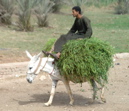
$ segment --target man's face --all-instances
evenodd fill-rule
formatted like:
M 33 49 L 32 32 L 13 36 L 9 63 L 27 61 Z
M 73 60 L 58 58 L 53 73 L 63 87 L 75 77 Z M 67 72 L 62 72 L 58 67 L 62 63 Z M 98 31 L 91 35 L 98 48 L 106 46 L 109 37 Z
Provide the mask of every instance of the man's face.
M 72 10 L 72 13 L 73 17 L 77 17 L 79 13 L 78 11 L 74 10 Z

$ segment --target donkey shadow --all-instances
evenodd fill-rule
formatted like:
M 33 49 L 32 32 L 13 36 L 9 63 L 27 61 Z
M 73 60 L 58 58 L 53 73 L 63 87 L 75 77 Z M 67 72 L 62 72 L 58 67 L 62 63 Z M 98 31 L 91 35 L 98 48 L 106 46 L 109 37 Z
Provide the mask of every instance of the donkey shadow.
M 19 105 L 25 105 L 35 103 L 44 103 L 48 101 L 50 94 L 35 94 L 31 96 L 33 98 L 27 101 L 21 101 L 23 100 L 18 101 Z M 54 97 L 52 105 L 55 106 L 60 106 L 69 105 L 69 98 L 67 94 L 67 93 L 60 92 L 60 93 L 55 94 L 55 97 Z M 74 101 L 75 99 L 74 104 L 75 105 L 82 106 L 89 105 L 102 104 L 102 103 L 96 100 L 94 102 L 90 102 L 92 101 L 92 98 L 86 98 L 80 95 L 75 94 L 73 95 L 74 97 Z

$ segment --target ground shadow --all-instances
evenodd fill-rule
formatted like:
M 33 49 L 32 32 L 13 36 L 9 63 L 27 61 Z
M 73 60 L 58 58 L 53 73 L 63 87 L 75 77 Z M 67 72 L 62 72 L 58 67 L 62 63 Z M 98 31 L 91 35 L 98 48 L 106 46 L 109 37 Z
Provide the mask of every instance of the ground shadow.
M 31 100 L 25 101 L 21 101 L 23 100 L 18 101 L 19 105 L 25 105 L 35 103 L 44 103 L 48 101 L 50 95 L 48 94 L 35 94 L 31 96 L 33 98 Z M 98 100 L 96 100 L 92 103 L 91 101 L 93 100 L 90 98 L 86 98 L 80 95 L 74 94 L 74 98 L 75 100 L 74 105 L 79 106 L 92 105 L 99 104 L 103 104 Z M 67 94 L 68 93 L 66 93 L 60 92 L 62 93 L 56 93 L 54 98 L 52 106 L 53 105 L 54 106 L 58 106 L 69 105 L 69 98 Z

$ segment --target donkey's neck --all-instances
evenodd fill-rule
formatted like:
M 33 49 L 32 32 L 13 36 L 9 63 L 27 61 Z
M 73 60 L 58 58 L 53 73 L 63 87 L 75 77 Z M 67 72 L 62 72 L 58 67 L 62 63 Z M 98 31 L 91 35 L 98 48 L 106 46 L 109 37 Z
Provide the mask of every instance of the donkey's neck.
M 42 57 L 41 70 L 50 74 L 50 72 L 51 74 L 54 69 L 55 65 L 53 63 L 54 59 L 47 57 L 43 58 Z

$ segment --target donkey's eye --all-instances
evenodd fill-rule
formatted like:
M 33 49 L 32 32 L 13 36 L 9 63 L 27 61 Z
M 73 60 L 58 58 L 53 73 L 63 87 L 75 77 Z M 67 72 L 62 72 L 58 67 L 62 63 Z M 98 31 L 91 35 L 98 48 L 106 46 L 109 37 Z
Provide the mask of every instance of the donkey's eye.
M 29 67 L 30 71 L 32 68 L 33 67 Z

